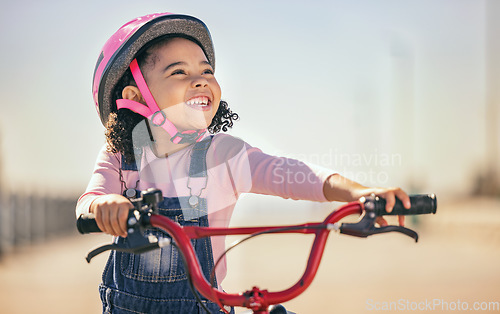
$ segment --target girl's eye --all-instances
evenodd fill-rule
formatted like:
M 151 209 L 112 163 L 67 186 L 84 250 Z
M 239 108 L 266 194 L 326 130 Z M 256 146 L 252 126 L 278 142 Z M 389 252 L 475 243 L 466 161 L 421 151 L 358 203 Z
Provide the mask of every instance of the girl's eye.
M 203 71 L 203 74 L 208 74 L 213 75 L 214 73 L 212 69 L 207 69 Z
M 186 74 L 186 73 L 185 71 L 181 69 L 176 69 L 178 70 L 174 70 L 171 74 L 172 75 L 182 74 Z

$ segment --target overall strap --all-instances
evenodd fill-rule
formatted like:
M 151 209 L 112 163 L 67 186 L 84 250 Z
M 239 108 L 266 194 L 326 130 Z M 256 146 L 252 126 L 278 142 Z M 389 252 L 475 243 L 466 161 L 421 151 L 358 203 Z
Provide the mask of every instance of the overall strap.
M 208 179 L 207 172 L 206 154 L 211 144 L 213 136 L 210 136 L 202 141 L 196 143 L 193 148 L 191 154 L 191 158 L 189 170 L 189 175 L 187 185 L 190 191 L 190 196 L 188 200 L 189 206 L 193 209 L 198 209 L 200 201 L 200 196 L 203 190 L 206 188 Z M 196 212 L 184 209 L 183 207 L 184 217 L 187 220 L 191 219 L 196 217 L 190 217 Z
M 135 160 L 130 163 L 126 162 L 124 157 L 125 156 L 121 155 L 121 159 L 119 171 L 119 177 L 121 182 L 122 188 L 122 195 L 128 198 L 136 198 L 140 197 L 140 191 L 137 189 L 139 181 L 135 182 L 135 186 L 128 186 L 123 177 L 123 171 L 138 171 L 138 167 L 140 167 L 140 161 L 142 154 L 142 150 L 140 154 L 135 153 Z
M 194 178 L 207 177 L 207 173 L 206 154 L 211 144 L 213 136 L 210 136 L 202 141 L 196 143 L 193 148 L 191 155 L 191 159 L 189 171 L 189 177 Z
M 140 167 L 140 162 L 141 162 L 140 158 L 142 157 L 142 153 L 138 154 L 136 152 L 135 157 L 135 161 L 130 163 L 127 163 L 124 158 L 122 154 L 121 159 L 120 168 L 121 170 L 130 171 L 138 171 L 138 167 Z

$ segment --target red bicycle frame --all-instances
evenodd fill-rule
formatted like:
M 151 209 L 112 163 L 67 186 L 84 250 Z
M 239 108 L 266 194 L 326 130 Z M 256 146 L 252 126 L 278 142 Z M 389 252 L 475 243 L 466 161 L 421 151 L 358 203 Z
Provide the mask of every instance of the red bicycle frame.
M 271 227 L 220 228 L 187 226 L 183 227 L 177 223 L 163 216 L 155 214 L 151 215 L 150 222 L 152 226 L 157 227 L 169 233 L 186 259 L 188 269 L 195 287 L 204 297 L 220 305 L 238 306 L 252 309 L 254 313 L 264 314 L 268 313 L 267 309 L 269 305 L 283 303 L 296 297 L 306 290 L 312 282 L 318 269 L 330 230 L 336 229 L 334 224 L 344 217 L 355 214 L 361 214 L 363 210 L 363 202 L 353 202 L 345 205 L 333 212 L 321 223 L 309 223 L 298 225 Z M 237 294 L 226 293 L 212 287 L 201 271 L 199 262 L 190 240 L 209 236 L 228 235 L 249 235 L 273 230 L 277 233 L 287 233 L 316 234 L 311 250 L 305 271 L 300 279 L 291 287 L 283 291 L 271 292 L 256 287 L 243 293 Z

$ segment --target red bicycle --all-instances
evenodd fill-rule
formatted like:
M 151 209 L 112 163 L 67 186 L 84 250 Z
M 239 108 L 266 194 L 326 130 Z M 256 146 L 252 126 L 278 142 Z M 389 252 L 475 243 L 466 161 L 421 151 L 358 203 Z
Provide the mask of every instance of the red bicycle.
M 280 304 L 295 298 L 305 291 L 314 279 L 320 263 L 326 242 L 330 231 L 334 230 L 344 234 L 359 237 L 367 237 L 371 235 L 397 231 L 418 241 L 418 234 L 413 230 L 399 226 L 376 227 L 375 223 L 377 216 L 390 215 L 415 215 L 436 213 L 437 201 L 434 194 L 426 195 L 410 195 L 411 209 L 405 209 L 399 199 L 390 214 L 385 211 L 385 200 L 374 195 L 362 198 L 358 201 L 347 203 L 331 213 L 321 222 L 284 226 L 251 227 L 237 228 L 215 228 L 209 227 L 183 226 L 159 214 L 157 205 L 163 198 L 160 190 L 150 189 L 141 193 L 141 198 L 131 200 L 135 207 L 130 212 L 128 222 L 128 241 L 126 245 L 108 244 L 89 252 L 86 258 L 88 262 L 96 255 L 108 250 L 114 250 L 138 254 L 159 248 L 168 245 L 174 245 L 182 254 L 191 287 L 195 296 L 199 298 L 197 291 L 206 298 L 218 304 L 225 313 L 224 305 L 240 307 L 245 307 L 258 314 L 273 313 L 289 313 Z M 315 238 L 309 256 L 306 268 L 301 278 L 292 286 L 285 290 L 272 292 L 256 287 L 241 293 L 235 294 L 223 292 L 214 287 L 215 269 L 222 257 L 217 260 L 209 281 L 203 274 L 199 262 L 190 240 L 205 237 L 225 235 L 250 235 L 228 248 L 223 255 L 240 243 L 257 236 L 271 233 L 291 233 L 314 234 Z M 81 234 L 95 232 L 100 232 L 93 215 L 80 216 L 77 222 L 77 227 Z M 168 233 L 172 238 L 143 237 L 143 229 L 151 227 L 157 227 Z M 360 215 L 359 221 L 355 223 L 337 223 L 343 218 L 351 215 Z

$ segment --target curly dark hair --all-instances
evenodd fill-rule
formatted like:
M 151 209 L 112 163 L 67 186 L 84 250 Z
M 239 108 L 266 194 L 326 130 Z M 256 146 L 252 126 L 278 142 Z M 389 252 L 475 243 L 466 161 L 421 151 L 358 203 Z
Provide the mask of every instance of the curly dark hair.
M 121 153 L 126 163 L 131 163 L 135 162 L 134 150 L 150 145 L 153 139 L 149 124 L 146 118 L 128 109 L 121 109 L 110 114 L 108 120 L 105 133 L 107 145 L 107 151 L 113 153 Z M 233 122 L 239 119 L 238 114 L 231 111 L 228 105 L 225 101 L 221 100 L 217 111 L 211 123 L 207 129 L 211 134 L 215 134 L 221 131 L 225 132 L 233 126 Z M 121 78 L 113 90 L 113 103 L 122 98 L 122 91 L 125 87 L 130 85 L 137 86 L 129 68 Z M 138 63 L 141 68 L 155 61 L 155 55 L 152 50 L 166 43 L 168 39 L 165 39 L 150 46 L 137 57 Z M 134 132 L 134 140 L 132 137 L 132 132 L 143 120 L 146 128 L 144 132 Z

